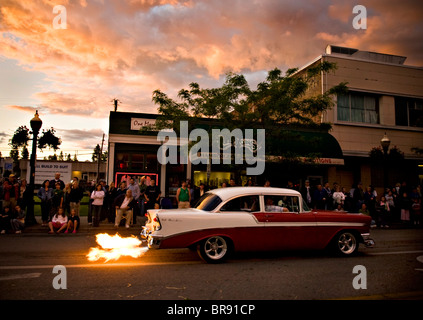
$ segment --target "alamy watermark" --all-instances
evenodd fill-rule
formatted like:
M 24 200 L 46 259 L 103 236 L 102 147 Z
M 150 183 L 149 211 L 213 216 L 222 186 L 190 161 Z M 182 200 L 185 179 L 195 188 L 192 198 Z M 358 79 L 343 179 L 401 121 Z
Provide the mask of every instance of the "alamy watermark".
M 357 274 L 357 276 L 355 276 L 352 282 L 353 288 L 357 290 L 362 289 L 367 289 L 367 270 L 365 266 L 361 265 L 355 265 L 353 269 L 353 274 Z
M 180 121 L 180 135 L 179 140 L 175 130 L 162 130 L 158 133 L 157 140 L 163 142 L 157 153 L 159 164 L 188 164 L 188 158 L 193 165 L 202 164 L 231 164 L 233 158 L 236 164 L 242 164 L 255 165 L 255 167 L 247 167 L 246 171 L 247 175 L 259 175 L 263 174 L 265 167 L 265 129 L 246 129 L 244 134 L 241 129 L 235 129 L 231 131 L 228 129 L 212 129 L 210 141 L 209 133 L 205 129 L 197 128 L 188 133 L 188 121 Z M 254 136 L 254 131 L 256 131 L 256 139 Z M 178 145 L 180 150 L 178 158 Z
M 52 284 L 54 289 L 58 290 L 61 289 L 67 289 L 67 271 L 65 266 L 61 265 L 57 265 L 55 266 L 54 267 L 52 273 L 57 274 L 59 274 L 58 275 L 54 277 Z
M 367 29 L 367 9 L 365 6 L 361 5 L 357 5 L 353 7 L 353 11 L 351 11 L 355 14 L 357 14 L 354 18 L 352 22 L 353 28 L 357 30 L 362 29 Z
M 61 5 L 55 5 L 53 9 L 53 14 L 54 14 L 58 15 L 54 17 L 53 22 L 53 28 L 56 29 L 67 29 L 67 11 L 65 6 Z

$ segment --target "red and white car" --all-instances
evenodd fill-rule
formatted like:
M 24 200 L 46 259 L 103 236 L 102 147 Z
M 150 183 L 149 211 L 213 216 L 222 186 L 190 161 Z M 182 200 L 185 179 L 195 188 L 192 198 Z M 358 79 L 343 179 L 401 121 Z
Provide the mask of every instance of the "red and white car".
M 374 242 L 369 236 L 371 218 L 365 215 L 328 211 L 309 210 L 299 192 L 290 189 L 257 187 L 232 187 L 212 190 L 208 192 L 200 199 L 195 208 L 186 209 L 150 210 L 147 213 L 148 220 L 141 233 L 141 238 L 146 239 L 150 248 L 160 249 L 179 248 L 196 248 L 200 256 L 209 263 L 214 263 L 222 261 L 233 251 L 255 251 L 317 249 L 332 248 L 340 255 L 348 256 L 356 253 L 361 242 L 368 247 L 374 246 Z

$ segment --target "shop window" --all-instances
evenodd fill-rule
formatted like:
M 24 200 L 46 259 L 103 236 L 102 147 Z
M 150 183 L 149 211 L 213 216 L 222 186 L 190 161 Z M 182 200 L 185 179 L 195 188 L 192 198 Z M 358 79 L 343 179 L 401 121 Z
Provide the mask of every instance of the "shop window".
M 136 170 L 143 170 L 144 168 L 144 155 L 142 154 L 132 154 L 131 157 L 131 169 Z
M 120 170 L 124 170 L 129 168 L 129 155 L 127 154 L 121 153 L 117 153 L 116 155 L 116 159 L 115 163 L 116 169 Z
M 175 165 L 169 164 L 167 166 L 166 164 L 167 190 L 167 196 L 172 197 L 176 197 L 176 194 L 177 190 L 181 185 L 182 181 L 186 181 L 186 173 L 185 166 L 182 164 Z
M 221 186 L 223 182 L 229 183 L 229 181 L 231 177 L 231 172 L 212 171 L 210 174 L 209 185 L 210 188 L 217 188 Z M 202 183 L 207 184 L 207 172 L 205 171 L 194 171 L 194 185 L 198 186 Z
M 158 169 L 158 165 L 157 154 L 147 154 L 146 159 L 145 169 L 148 171 L 157 171 Z

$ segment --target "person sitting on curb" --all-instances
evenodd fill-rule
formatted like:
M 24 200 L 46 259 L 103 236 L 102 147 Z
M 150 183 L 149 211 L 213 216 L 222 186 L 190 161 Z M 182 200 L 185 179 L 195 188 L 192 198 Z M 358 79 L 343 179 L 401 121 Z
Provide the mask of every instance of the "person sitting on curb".
M 3 210 L 0 215 L 0 226 L 1 234 L 5 234 L 11 227 L 10 223 L 11 219 L 11 215 L 10 208 L 9 206 L 5 206 L 3 209 Z
M 51 221 L 49 222 L 49 226 L 50 230 L 48 233 L 50 234 L 59 233 L 66 229 L 66 228 L 68 224 L 68 218 L 65 214 L 64 216 L 64 212 L 63 208 L 59 208 L 57 213 L 53 216 Z
M 69 233 L 71 229 L 72 231 L 73 229 L 72 233 L 76 233 L 79 228 L 80 224 L 80 220 L 79 216 L 76 215 L 76 211 L 77 210 L 73 209 L 71 210 L 71 214 L 68 219 L 68 224 L 65 233 Z
M 132 195 L 132 190 L 128 189 L 125 194 L 123 194 L 117 197 L 114 203 L 116 210 L 115 227 L 118 227 L 124 215 L 126 216 L 126 228 L 129 228 L 129 221 L 131 221 L 133 212 L 133 209 L 137 204 L 136 200 L 134 199 Z
M 19 205 L 16 205 L 11 218 L 11 227 L 13 232 L 17 233 L 17 234 L 22 232 L 22 231 L 25 227 L 25 212 L 21 208 Z

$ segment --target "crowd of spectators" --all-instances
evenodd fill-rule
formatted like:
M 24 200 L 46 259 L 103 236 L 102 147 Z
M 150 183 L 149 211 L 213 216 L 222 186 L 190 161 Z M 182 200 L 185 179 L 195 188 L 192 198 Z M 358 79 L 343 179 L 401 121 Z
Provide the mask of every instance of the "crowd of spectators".
M 89 197 L 88 208 L 88 224 L 96 227 L 105 222 L 112 223 L 118 228 L 124 221 L 126 229 L 136 223 L 138 216 L 144 216 L 147 209 L 164 208 L 186 208 L 194 206 L 197 201 L 209 188 L 203 183 L 196 187 L 189 181 L 184 181 L 178 189 L 175 199 L 177 203 L 172 202 L 169 197 L 162 195 L 160 189 L 152 179 L 143 177 L 139 180 L 130 177 L 120 182 L 117 187 L 113 181 L 108 186 L 103 179 L 97 183 L 92 183 L 88 188 L 82 187 L 76 176 L 67 184 L 60 179 L 60 173 L 56 173 L 54 179 L 44 181 L 37 193 L 40 202 L 41 212 L 41 225 L 48 227 L 49 233 L 76 233 L 80 226 L 80 209 L 81 201 L 85 195 Z M 409 186 L 406 182 L 398 183 L 393 186 L 386 187 L 380 195 L 372 185 L 365 186 L 360 182 L 348 189 L 335 183 L 331 185 L 327 182 L 323 184 L 311 185 L 307 179 L 301 188 L 289 181 L 285 186 L 276 186 L 295 189 L 301 193 L 305 202 L 310 209 L 314 209 L 367 214 L 373 218 L 374 226 L 388 228 L 390 223 L 397 222 L 412 226 L 419 226 L 423 225 L 421 212 L 422 192 L 420 186 Z M 0 215 L 0 233 L 10 232 L 19 233 L 25 228 L 24 218 L 29 197 L 26 179 L 19 180 L 12 174 L 8 177 L 3 179 L 0 185 L 0 199 L 2 203 Z M 237 185 L 233 179 L 223 183 L 220 187 L 229 187 Z M 254 186 L 253 180 L 248 180 L 243 186 Z M 266 181 L 264 187 L 271 187 L 270 181 Z

